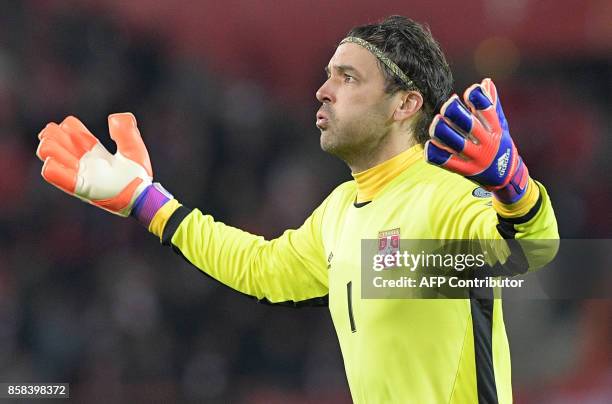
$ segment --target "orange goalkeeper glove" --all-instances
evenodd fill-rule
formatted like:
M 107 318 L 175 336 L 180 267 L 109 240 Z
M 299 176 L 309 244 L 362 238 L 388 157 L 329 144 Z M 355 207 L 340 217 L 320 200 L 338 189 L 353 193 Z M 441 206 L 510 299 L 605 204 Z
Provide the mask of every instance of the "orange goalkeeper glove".
M 123 217 L 133 214 L 140 220 L 139 214 L 145 213 L 149 222 L 156 211 L 172 197 L 158 184 L 152 185 L 153 174 L 149 156 L 138 129 L 135 117 L 130 113 L 110 114 L 108 121 L 110 135 L 117 145 L 117 151 L 114 155 L 109 152 L 78 118 L 69 116 L 59 125 L 50 122 L 39 134 L 40 141 L 36 154 L 44 163 L 41 174 L 46 181 L 66 192 L 96 206 Z

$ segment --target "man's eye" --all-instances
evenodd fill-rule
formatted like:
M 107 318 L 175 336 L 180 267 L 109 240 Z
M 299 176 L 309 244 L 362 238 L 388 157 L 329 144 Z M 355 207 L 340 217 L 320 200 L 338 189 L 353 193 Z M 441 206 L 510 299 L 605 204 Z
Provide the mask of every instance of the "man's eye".
M 347 74 L 344 74 L 344 82 L 347 83 L 354 82 L 355 80 L 355 78 L 354 77 Z

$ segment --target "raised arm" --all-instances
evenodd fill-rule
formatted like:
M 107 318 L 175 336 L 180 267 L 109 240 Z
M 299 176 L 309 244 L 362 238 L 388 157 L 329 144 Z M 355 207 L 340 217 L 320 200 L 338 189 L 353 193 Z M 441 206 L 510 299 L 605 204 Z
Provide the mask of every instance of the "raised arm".
M 543 185 L 533 180 L 510 135 L 509 127 L 494 83 L 489 79 L 484 79 L 481 83 L 472 85 L 464 93 L 463 104 L 455 94 L 442 106 L 440 113 L 434 119 L 430 127 L 431 140 L 426 143 L 425 156 L 428 162 L 464 176 L 492 193 L 492 208 L 481 199 L 473 198 L 469 195 L 454 207 L 463 211 L 454 218 L 468 224 L 462 237 L 472 239 L 486 239 L 493 240 L 498 238 L 524 240 L 543 240 L 539 242 L 531 241 L 522 243 L 526 250 L 530 270 L 544 265 L 553 259 L 557 251 L 559 238 L 556 220 L 549 197 Z

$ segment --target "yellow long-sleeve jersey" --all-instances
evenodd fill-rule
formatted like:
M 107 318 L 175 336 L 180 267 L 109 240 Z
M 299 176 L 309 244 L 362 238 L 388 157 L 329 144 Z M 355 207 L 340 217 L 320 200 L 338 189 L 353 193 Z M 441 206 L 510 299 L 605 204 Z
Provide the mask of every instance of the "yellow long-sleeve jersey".
M 504 218 L 491 205 L 491 199 L 474 192 L 477 186 L 469 180 L 428 164 L 422 159 L 422 148 L 416 145 L 401 156 L 406 165 L 399 174 L 385 182 L 369 203 L 356 204 L 357 186 L 355 181 L 346 182 L 337 187 L 298 229 L 286 231 L 281 237 L 269 241 L 219 222 L 195 209 L 190 211 L 173 199 L 159 211 L 151 224 L 150 229 L 200 270 L 235 290 L 272 303 L 305 303 L 328 304 L 340 344 L 352 397 L 356 403 L 508 403 L 512 402 L 510 356 L 503 318 L 501 299 L 366 299 L 361 297 L 361 239 L 378 239 L 380 233 L 392 229 L 404 239 L 488 239 L 519 238 L 558 239 L 556 220 L 545 188 L 534 181 L 530 182 L 535 200 L 518 217 Z M 544 260 L 553 258 L 555 251 L 544 252 Z

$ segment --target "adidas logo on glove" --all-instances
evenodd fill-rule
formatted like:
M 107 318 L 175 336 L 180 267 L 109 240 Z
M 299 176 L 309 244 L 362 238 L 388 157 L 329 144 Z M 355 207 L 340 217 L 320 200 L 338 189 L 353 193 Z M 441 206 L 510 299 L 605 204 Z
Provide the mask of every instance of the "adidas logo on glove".
M 508 148 L 505 153 L 501 156 L 499 158 L 497 162 L 497 166 L 498 174 L 499 177 L 503 177 L 507 169 L 507 167 L 510 155 L 510 149 Z

